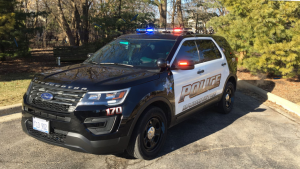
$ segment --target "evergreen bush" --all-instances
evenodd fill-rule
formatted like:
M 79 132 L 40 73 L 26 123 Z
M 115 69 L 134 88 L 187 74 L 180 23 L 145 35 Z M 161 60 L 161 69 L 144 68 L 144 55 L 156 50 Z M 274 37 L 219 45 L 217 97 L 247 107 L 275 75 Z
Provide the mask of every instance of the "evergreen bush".
M 237 52 L 246 52 L 246 54 L 240 62 L 241 65 L 254 73 L 260 72 L 265 73 L 272 73 L 276 75 L 281 75 L 286 78 L 295 76 L 300 74 L 299 64 L 300 66 L 300 3 L 296 2 L 273 1 L 267 0 L 254 0 L 250 1 L 240 0 L 220 0 L 230 12 L 227 15 L 214 18 L 208 24 L 212 26 L 217 34 L 225 37 Z

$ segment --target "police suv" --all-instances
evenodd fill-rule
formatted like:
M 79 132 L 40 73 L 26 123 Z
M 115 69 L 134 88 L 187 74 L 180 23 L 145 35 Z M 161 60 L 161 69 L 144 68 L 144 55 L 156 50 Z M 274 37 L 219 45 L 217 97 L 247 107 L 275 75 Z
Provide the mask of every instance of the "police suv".
M 97 51 L 81 64 L 63 67 L 35 75 L 23 98 L 22 125 L 24 132 L 35 138 L 48 143 L 78 151 L 96 154 L 113 154 L 126 151 L 131 156 L 142 159 L 153 159 L 163 147 L 167 134 L 168 129 L 182 121 L 196 112 L 200 112 L 211 105 L 217 105 L 221 113 L 229 113 L 233 107 L 236 84 L 237 61 L 231 48 L 223 37 L 211 35 L 186 35 L 185 33 L 169 34 L 153 33 L 149 33 L 124 35 L 111 42 Z

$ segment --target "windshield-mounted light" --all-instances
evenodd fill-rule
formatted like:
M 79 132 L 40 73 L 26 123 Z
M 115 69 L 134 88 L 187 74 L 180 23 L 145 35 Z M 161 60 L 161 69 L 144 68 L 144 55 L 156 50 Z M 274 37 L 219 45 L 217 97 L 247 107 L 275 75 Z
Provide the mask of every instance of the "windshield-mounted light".
M 79 105 L 108 105 L 106 106 L 117 105 L 122 104 L 126 98 L 130 90 L 130 88 L 125 89 L 113 91 L 93 92 L 89 92 L 85 94 L 84 98 L 77 104 Z

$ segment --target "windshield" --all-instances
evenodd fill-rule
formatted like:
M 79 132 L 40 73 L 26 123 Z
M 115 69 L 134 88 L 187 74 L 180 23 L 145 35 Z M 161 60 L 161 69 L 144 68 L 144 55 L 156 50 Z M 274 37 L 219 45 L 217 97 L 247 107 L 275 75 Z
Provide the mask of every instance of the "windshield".
M 176 40 L 168 40 L 146 39 L 118 39 L 106 45 L 96 52 L 89 58 L 84 63 L 101 64 L 110 64 L 125 65 L 141 67 L 148 67 L 157 68 L 157 59 L 161 58 L 166 59 Z

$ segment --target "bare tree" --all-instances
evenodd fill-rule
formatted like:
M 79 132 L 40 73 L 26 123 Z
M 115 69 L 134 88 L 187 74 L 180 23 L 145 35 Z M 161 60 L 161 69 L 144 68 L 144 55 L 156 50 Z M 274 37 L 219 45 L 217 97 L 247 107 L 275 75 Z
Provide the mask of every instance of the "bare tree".
M 159 23 L 160 27 L 165 27 L 167 22 L 166 23 L 167 19 L 166 21 L 167 17 L 166 18 L 167 14 L 167 0 L 154 0 L 155 3 L 158 7 L 160 15 Z
M 224 16 L 229 12 L 227 11 L 226 10 L 226 9 L 221 1 L 215 0 L 214 1 L 214 8 L 215 6 L 218 10 L 219 11 L 219 15 Z
M 176 0 L 177 11 L 178 15 L 177 15 L 180 27 L 184 27 L 184 24 L 182 10 L 182 5 L 181 0 Z
M 176 5 L 175 0 L 172 0 L 172 9 L 173 7 L 172 14 L 171 15 L 172 19 L 171 23 L 173 28 L 174 28 L 175 21 L 175 17 Z
M 186 3 L 186 12 L 190 14 L 189 17 L 195 21 L 196 32 L 197 32 L 198 34 L 199 30 L 203 33 L 206 34 L 208 33 L 207 29 L 206 24 L 212 17 L 215 17 L 219 15 L 225 15 L 225 9 L 219 1 L 215 0 L 191 0 Z M 200 20 L 201 24 L 199 26 L 199 22 Z
M 59 22 L 58 22 L 63 30 L 64 30 L 68 38 L 69 42 L 71 46 L 75 46 L 75 40 L 72 34 L 71 30 L 67 21 L 63 12 L 61 5 L 61 0 L 58 0 L 57 5 L 58 14 L 58 18 Z

